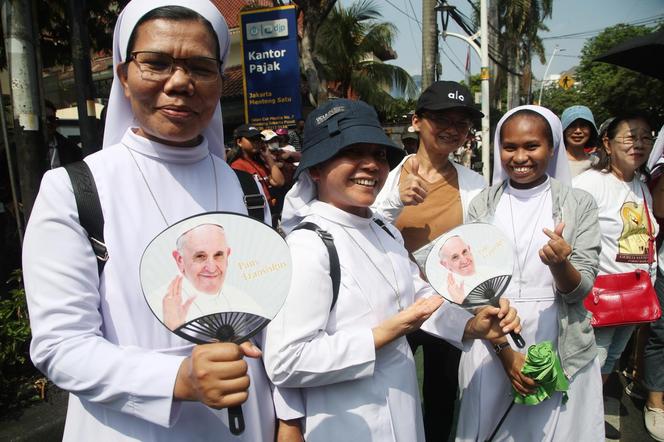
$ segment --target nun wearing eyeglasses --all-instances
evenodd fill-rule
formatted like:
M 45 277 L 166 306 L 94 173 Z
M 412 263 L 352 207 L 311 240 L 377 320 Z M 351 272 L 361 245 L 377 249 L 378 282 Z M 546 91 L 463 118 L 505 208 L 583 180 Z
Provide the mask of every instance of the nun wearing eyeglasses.
M 99 277 L 95 255 L 80 223 L 71 183 L 62 167 L 45 174 L 28 226 L 24 246 L 24 273 L 32 330 L 31 359 L 58 387 L 71 392 L 63 440 L 80 441 L 133 440 L 152 441 L 212 440 L 269 441 L 274 439 L 274 407 L 257 346 L 220 343 L 195 346 L 171 333 L 152 314 L 142 294 L 138 268 L 143 250 L 157 234 L 183 218 L 210 211 L 246 212 L 240 183 L 224 161 L 221 110 L 222 69 L 230 45 L 228 26 L 218 10 L 209 0 L 131 1 L 118 17 L 114 35 L 114 76 L 109 103 L 103 150 L 85 159 L 95 179 L 105 221 L 104 236 L 110 258 Z M 227 407 L 242 404 L 246 428 L 243 434 L 235 437 L 229 432 Z

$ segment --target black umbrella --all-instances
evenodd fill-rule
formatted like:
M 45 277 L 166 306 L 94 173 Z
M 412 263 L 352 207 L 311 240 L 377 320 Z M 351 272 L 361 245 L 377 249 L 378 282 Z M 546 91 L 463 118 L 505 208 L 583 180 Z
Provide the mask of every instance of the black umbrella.
M 664 29 L 644 36 L 629 39 L 617 45 L 607 52 L 595 59 L 595 61 L 600 61 L 624 67 L 664 81 L 664 70 L 661 66 L 664 59 Z

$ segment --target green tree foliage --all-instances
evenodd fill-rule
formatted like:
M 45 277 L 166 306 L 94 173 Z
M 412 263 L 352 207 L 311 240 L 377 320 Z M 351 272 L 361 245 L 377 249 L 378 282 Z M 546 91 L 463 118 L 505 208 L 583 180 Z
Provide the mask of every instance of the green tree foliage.
M 33 382 L 41 376 L 31 363 L 28 357 L 31 334 L 29 323 L 25 292 L 22 286 L 21 272 L 17 269 L 9 283 L 16 286 L 10 292 L 8 297 L 0 300 L 0 415 L 4 414 L 22 406 L 29 402 L 38 400 L 40 396 L 33 386 Z
M 415 110 L 416 104 L 416 99 L 410 99 L 398 98 L 391 101 L 387 108 L 379 111 L 379 115 L 382 121 L 389 123 L 401 123 L 410 125 L 410 114 Z
M 467 87 L 468 87 L 474 97 L 476 93 L 480 93 L 481 91 L 481 75 L 479 74 L 475 74 L 470 76 L 470 85 L 466 84 L 466 80 L 464 79 L 459 82 Z
M 298 21 L 301 20 L 302 24 L 302 34 L 299 40 L 300 60 L 301 71 L 306 79 L 309 91 L 309 101 L 314 106 L 318 106 L 327 100 L 327 92 L 322 78 L 319 72 L 320 63 L 315 50 L 319 30 L 332 9 L 336 3 L 336 0 L 293 0 L 292 3 L 298 6 Z
M 393 24 L 377 21 L 382 17 L 372 0 L 361 0 L 346 8 L 338 4 L 330 13 L 318 32 L 316 48 L 317 57 L 321 65 L 320 71 L 329 84 L 336 85 L 337 96 L 348 98 L 357 97 L 374 105 L 379 111 L 388 112 L 394 100 L 387 91 L 394 85 L 397 89 L 411 97 L 415 95 L 416 87 L 410 75 L 402 68 L 377 60 L 375 56 L 389 53 L 397 31 Z
M 524 63 L 530 63 L 531 54 L 537 55 L 541 63 L 545 63 L 545 55 L 542 41 L 538 35 L 538 31 L 542 30 L 549 31 L 543 23 L 544 19 L 552 17 L 552 0 L 498 0 L 498 6 L 499 20 L 504 38 L 511 42 L 511 48 L 520 54 L 519 59 Z
M 58 65 L 69 65 L 71 61 L 70 30 L 67 11 L 67 0 L 43 0 L 38 3 L 36 19 L 38 23 L 43 67 L 50 67 Z M 120 11 L 130 0 L 86 0 L 88 11 L 88 29 L 90 37 L 90 46 L 93 51 L 111 50 L 114 24 Z M 6 67 L 5 46 L 0 44 L 0 67 Z M 0 33 L 2 28 L 0 23 Z
M 533 55 L 538 57 L 541 63 L 545 63 L 545 55 L 542 40 L 538 35 L 538 31 L 545 31 L 549 29 L 542 23 L 546 18 L 550 18 L 552 14 L 552 0 L 498 0 L 498 17 L 501 34 L 501 53 L 507 56 L 506 64 L 512 72 L 508 72 L 508 106 L 513 107 L 519 104 L 518 97 L 523 94 L 518 91 L 527 91 L 527 86 L 531 81 L 532 75 L 531 62 Z M 520 81 L 515 72 L 522 73 Z
M 628 111 L 643 111 L 653 118 L 655 124 L 660 125 L 664 122 L 664 82 L 638 73 L 631 70 L 606 63 L 593 61 L 594 59 L 623 41 L 635 37 L 650 34 L 654 29 L 643 26 L 636 26 L 624 24 L 620 24 L 606 29 L 603 32 L 589 40 L 582 49 L 580 64 L 577 70 L 577 79 L 580 83 L 580 94 L 581 100 L 578 104 L 585 104 L 591 108 L 598 123 L 616 113 Z M 652 63 L 661 63 L 661 60 L 652 59 Z
M 560 116 L 565 108 L 575 105 L 585 105 L 592 109 L 592 103 L 588 102 L 580 88 L 576 87 L 566 90 L 556 86 L 545 87 L 543 91 L 541 105 L 547 107 L 555 113 Z M 597 124 L 601 124 L 602 120 L 598 119 L 597 114 L 594 114 Z
M 57 65 L 67 65 L 71 63 L 70 29 L 68 21 L 67 5 L 68 0 L 44 0 L 39 2 L 39 13 L 37 17 L 39 23 L 42 60 L 44 67 L 49 67 Z M 113 29 L 119 13 L 129 0 L 86 0 L 88 23 L 87 23 L 90 40 L 90 46 L 93 51 L 107 50 L 110 54 L 112 43 Z

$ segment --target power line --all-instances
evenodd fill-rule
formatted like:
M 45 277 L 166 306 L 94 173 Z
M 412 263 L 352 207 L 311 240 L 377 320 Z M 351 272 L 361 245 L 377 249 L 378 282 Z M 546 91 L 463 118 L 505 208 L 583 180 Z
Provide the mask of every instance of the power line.
M 476 6 L 472 0 L 467 0 L 467 1 L 472 7 L 478 16 L 480 15 L 480 11 L 478 7 Z M 489 20 L 489 26 L 496 34 L 500 34 L 500 32 Z
M 408 2 L 410 6 L 410 8 L 414 16 L 417 17 L 417 15 L 412 4 L 412 1 L 410 0 L 408 0 Z M 416 20 L 417 23 L 420 30 L 421 31 L 422 29 L 420 25 L 420 22 Z
M 421 51 L 418 47 L 415 37 L 414 37 L 412 28 L 411 19 L 406 22 L 408 23 L 409 31 L 414 48 L 415 47 L 418 58 L 420 64 L 420 66 L 422 62 L 421 57 Z M 412 7 L 412 2 L 411 4 L 411 9 Z M 410 0 L 407 1 L 410 3 Z M 406 0 L 404 0 L 405 3 Z
M 474 25 L 470 19 L 455 8 L 450 14 L 456 23 L 465 31 L 467 35 L 474 35 L 476 32 Z M 521 76 L 523 74 L 513 71 L 502 62 L 503 56 L 502 52 L 497 48 L 493 47 L 490 43 L 488 45 L 489 57 L 494 63 L 513 75 Z M 480 44 L 479 39 L 475 39 L 476 44 Z
M 461 75 L 465 77 L 466 73 L 462 70 L 461 69 L 447 54 L 448 53 L 444 52 L 443 53 L 446 57 L 448 59 Z
M 541 40 L 569 39 L 578 39 L 591 37 L 600 33 L 604 31 L 606 27 L 598 29 L 583 31 L 579 32 L 554 36 L 542 37 Z M 640 25 L 655 24 L 664 19 L 664 14 L 659 14 L 661 15 L 639 19 L 631 22 L 623 23 L 629 25 Z
M 454 51 L 449 43 L 445 40 L 444 41 L 448 49 L 459 63 L 459 65 L 463 65 L 464 63 Z
M 415 21 L 421 29 L 421 23 L 416 19 L 418 18 L 413 17 L 406 12 L 404 11 L 394 4 L 389 0 L 385 0 L 386 2 L 387 3 L 401 13 L 410 19 Z
M 445 43 L 449 51 L 443 51 L 443 53 L 446 57 L 461 74 L 465 77 L 465 71 L 460 68 L 457 64 L 449 55 L 449 53 L 452 53 L 457 60 L 461 63 L 461 62 L 456 55 L 447 41 L 443 40 Z

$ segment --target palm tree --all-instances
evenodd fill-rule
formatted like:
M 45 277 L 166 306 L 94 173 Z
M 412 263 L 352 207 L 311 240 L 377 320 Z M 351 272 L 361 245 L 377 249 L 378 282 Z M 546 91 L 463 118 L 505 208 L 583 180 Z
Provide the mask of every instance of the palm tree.
M 298 8 L 298 21 L 302 19 L 302 35 L 299 41 L 300 57 L 301 70 L 306 79 L 309 91 L 309 101 L 314 106 L 318 106 L 327 100 L 326 88 L 320 77 L 318 70 L 320 64 L 317 60 L 315 52 L 316 41 L 319 30 L 328 15 L 336 3 L 336 0 L 291 0 Z M 274 6 L 280 6 L 283 2 L 280 0 L 273 0 Z
M 498 0 L 498 4 L 500 27 L 502 31 L 503 53 L 507 55 L 507 64 L 511 72 L 507 73 L 508 103 L 508 109 L 519 105 L 519 79 L 516 73 L 521 71 L 527 85 L 531 76 L 531 62 L 533 54 L 539 57 L 541 62 L 545 63 L 545 56 L 542 41 L 538 35 L 538 31 L 549 29 L 543 24 L 543 20 L 552 16 L 552 0 Z
M 345 98 L 359 98 L 372 104 L 380 111 L 387 112 L 394 99 L 386 91 L 395 86 L 400 92 L 412 97 L 416 94 L 416 87 L 410 75 L 402 68 L 381 62 L 376 57 L 392 53 L 391 46 L 397 31 L 393 24 L 378 21 L 381 15 L 372 0 L 361 0 L 346 8 L 338 4 L 331 12 L 319 30 L 316 43 L 316 54 L 321 66 L 319 70 L 328 83 L 336 85 L 335 94 Z

